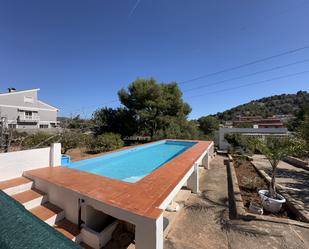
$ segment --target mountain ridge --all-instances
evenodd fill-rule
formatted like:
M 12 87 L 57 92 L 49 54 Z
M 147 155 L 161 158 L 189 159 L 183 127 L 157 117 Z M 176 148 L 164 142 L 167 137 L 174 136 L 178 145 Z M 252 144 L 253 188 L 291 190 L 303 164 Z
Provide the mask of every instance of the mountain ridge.
M 309 93 L 306 91 L 299 91 L 295 94 L 286 94 L 274 95 L 255 100 L 249 102 L 215 114 L 211 115 L 217 118 L 222 121 L 230 121 L 235 119 L 240 116 L 261 116 L 264 118 L 271 117 L 275 115 L 292 115 L 296 117 L 302 106 L 309 104 Z

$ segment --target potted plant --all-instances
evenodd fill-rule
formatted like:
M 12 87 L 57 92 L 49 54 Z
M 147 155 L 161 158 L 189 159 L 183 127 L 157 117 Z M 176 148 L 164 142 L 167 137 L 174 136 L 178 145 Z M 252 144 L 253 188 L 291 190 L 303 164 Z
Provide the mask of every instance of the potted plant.
M 268 160 L 272 168 L 271 177 L 271 182 L 268 190 L 261 190 L 258 192 L 261 198 L 264 209 L 273 213 L 279 212 L 281 208 L 283 203 L 286 201 L 284 197 L 276 192 L 276 175 L 277 167 L 280 161 L 287 156 L 291 154 L 292 145 L 291 140 L 287 137 L 278 137 L 268 136 L 264 138 L 260 138 L 256 139 L 256 149 L 262 153 Z

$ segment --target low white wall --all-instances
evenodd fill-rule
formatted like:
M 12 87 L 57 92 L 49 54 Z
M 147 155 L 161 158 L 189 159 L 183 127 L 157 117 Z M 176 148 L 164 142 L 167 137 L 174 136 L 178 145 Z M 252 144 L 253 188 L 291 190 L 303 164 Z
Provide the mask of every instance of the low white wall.
M 24 171 L 45 167 L 59 165 L 61 164 L 61 144 L 53 144 L 51 147 L 36 149 L 20 151 L 4 153 L 0 153 L 0 181 L 7 180 L 14 178 L 21 177 Z
M 287 128 L 220 128 L 219 131 L 219 149 L 221 150 L 225 150 L 229 148 L 230 146 L 228 142 L 227 142 L 225 138 L 225 134 L 233 134 L 238 133 L 236 134 L 250 135 L 254 135 L 265 136 L 270 135 L 283 136 L 288 135 L 288 131 Z

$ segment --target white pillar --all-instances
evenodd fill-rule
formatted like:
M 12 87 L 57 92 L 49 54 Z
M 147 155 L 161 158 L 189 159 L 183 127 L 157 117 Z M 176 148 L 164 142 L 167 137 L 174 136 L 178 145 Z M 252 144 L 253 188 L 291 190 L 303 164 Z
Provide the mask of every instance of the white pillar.
M 194 170 L 190 177 L 188 178 L 187 183 L 187 187 L 194 193 L 198 193 L 199 191 L 199 167 L 197 163 L 195 163 L 193 167 L 194 167 Z
M 214 157 L 214 146 L 215 148 L 214 143 L 213 141 L 209 148 L 208 151 L 209 149 L 209 155 L 210 157 Z
M 60 166 L 61 164 L 61 143 L 53 143 L 52 145 L 51 143 L 50 150 L 50 166 Z
M 160 217 L 157 219 L 151 219 L 146 217 L 138 224 L 136 224 L 135 237 L 135 245 L 136 249 L 163 249 L 163 240 L 164 242 L 163 233 L 163 212 Z
M 205 169 L 209 169 L 209 151 L 207 151 L 207 152 L 203 158 L 202 161 L 202 165 L 203 165 Z

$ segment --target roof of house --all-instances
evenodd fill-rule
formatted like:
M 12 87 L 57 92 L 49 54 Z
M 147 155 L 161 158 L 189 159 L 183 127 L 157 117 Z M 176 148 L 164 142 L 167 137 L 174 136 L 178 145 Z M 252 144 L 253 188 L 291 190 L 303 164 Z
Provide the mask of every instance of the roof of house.
M 41 89 L 37 88 L 33 88 L 35 89 L 21 90 L 17 90 L 10 92 L 8 92 L 0 93 L 0 95 L 7 95 L 19 93 L 25 92 L 38 91 Z
M 72 241 L 68 239 L 63 235 L 25 209 L 23 205 L 22 205 L 0 190 L 0 230 L 0 247 L 8 249 L 39 249 L 43 248 L 48 249 L 48 248 L 69 249 L 81 249 L 81 247 Z
M 36 109 L 38 108 L 41 109 L 51 109 L 57 111 L 59 111 L 59 109 L 55 107 L 40 100 L 37 100 L 37 106 L 31 106 Z M 10 92 L 0 93 L 0 96 L 8 95 L 12 95 L 16 94 L 30 92 L 37 91 L 41 90 L 38 88 L 33 88 L 35 89 L 21 90 L 17 91 L 17 90 Z M 32 107 L 27 106 L 28 109 Z

